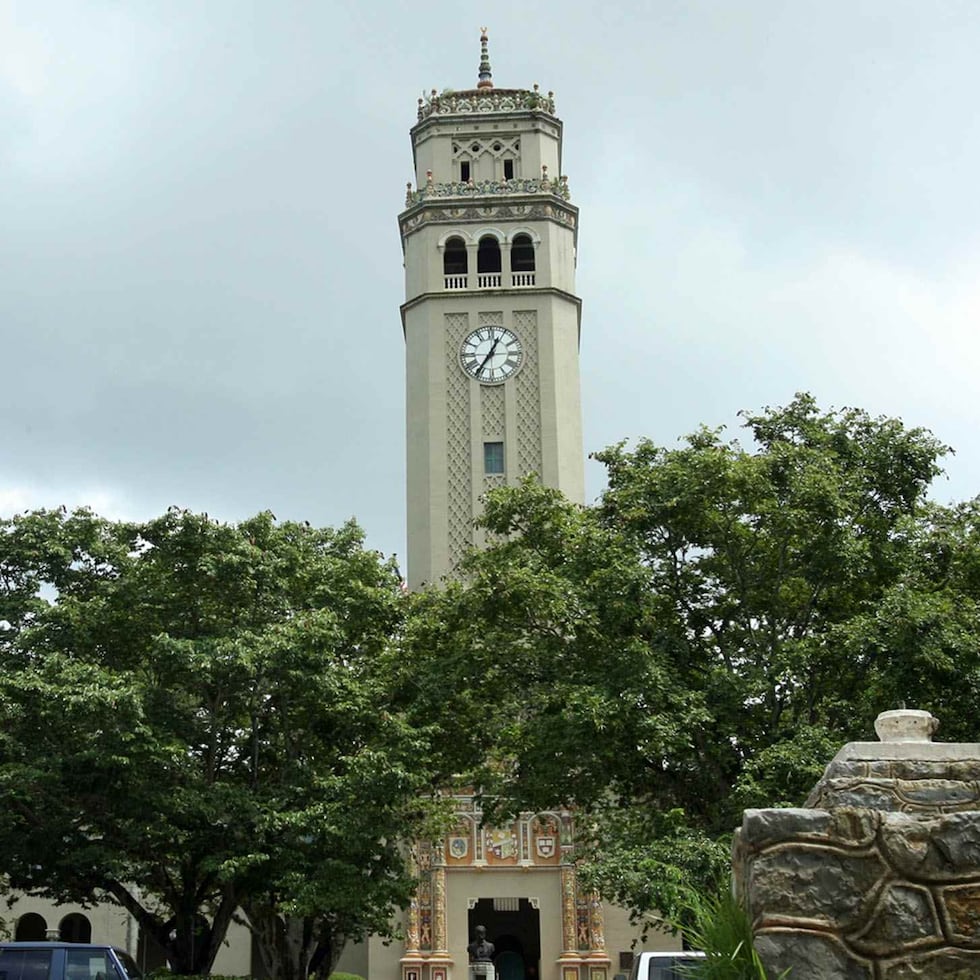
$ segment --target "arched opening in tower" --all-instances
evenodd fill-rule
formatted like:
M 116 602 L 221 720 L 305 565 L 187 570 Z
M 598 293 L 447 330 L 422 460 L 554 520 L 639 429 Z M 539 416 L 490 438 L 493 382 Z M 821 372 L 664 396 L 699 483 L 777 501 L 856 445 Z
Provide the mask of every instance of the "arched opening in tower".
M 468 260 L 466 247 L 462 237 L 453 237 L 448 240 L 445 245 L 443 261 L 444 265 L 444 274 L 448 276 L 466 275 L 468 271 Z
M 501 273 L 501 255 L 499 243 L 495 237 L 487 235 L 480 239 L 478 250 L 478 274 L 484 274 Z

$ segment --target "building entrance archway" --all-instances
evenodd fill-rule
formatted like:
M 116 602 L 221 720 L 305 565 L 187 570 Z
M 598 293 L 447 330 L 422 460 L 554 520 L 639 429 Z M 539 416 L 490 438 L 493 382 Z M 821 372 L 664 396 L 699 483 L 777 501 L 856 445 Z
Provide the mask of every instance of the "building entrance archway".
M 488 940 L 494 944 L 497 980 L 537 980 L 540 974 L 540 913 L 527 898 L 484 898 L 478 900 L 468 912 L 468 934 L 471 939 L 478 924 L 486 927 Z

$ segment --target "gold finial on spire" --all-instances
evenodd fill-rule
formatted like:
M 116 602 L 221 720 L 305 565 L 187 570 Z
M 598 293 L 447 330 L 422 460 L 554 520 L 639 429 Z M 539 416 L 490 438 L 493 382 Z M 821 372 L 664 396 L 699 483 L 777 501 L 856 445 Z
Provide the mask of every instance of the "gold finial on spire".
M 493 88 L 492 73 L 491 65 L 489 61 L 487 28 L 482 26 L 480 39 L 481 43 L 481 57 L 479 69 L 477 89 Z

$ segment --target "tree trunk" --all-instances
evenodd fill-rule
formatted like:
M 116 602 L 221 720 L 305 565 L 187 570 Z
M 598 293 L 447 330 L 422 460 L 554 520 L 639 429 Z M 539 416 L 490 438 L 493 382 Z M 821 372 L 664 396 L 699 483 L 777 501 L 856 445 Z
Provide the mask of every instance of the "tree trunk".
M 182 975 L 205 975 L 209 973 L 226 934 L 236 903 L 233 889 L 227 887 L 223 890 L 220 903 L 210 924 L 198 908 L 186 908 L 173 917 L 165 918 L 148 910 L 127 887 L 118 882 L 112 882 L 107 885 L 107 892 L 136 919 L 142 931 L 153 938 L 164 951 L 172 972 Z
M 326 977 L 333 969 L 339 956 L 338 945 L 329 934 L 329 929 L 322 920 L 279 915 L 271 905 L 246 899 L 242 906 L 269 980 L 306 980 L 312 971 L 317 977 Z

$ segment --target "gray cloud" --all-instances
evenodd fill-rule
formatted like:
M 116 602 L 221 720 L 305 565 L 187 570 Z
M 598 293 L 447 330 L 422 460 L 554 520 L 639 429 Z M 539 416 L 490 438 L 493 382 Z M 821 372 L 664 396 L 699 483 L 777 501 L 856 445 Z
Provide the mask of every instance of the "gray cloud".
M 41 1 L 0 6 L 0 329 L 3 357 L 0 504 L 95 503 L 146 516 L 177 502 L 233 520 L 267 506 L 280 516 L 334 524 L 356 514 L 377 547 L 401 552 L 404 520 L 402 270 L 395 218 L 413 169 L 408 134 L 422 90 L 474 84 L 478 28 L 455 6 L 346 5 L 334 2 L 65 4 Z M 974 100 L 980 27 L 971 4 L 891 1 L 823 4 L 668 2 L 547 7 L 501 2 L 488 17 L 497 84 L 554 88 L 565 125 L 565 168 L 582 215 L 578 289 L 584 300 L 582 366 L 587 450 L 639 433 L 670 443 L 702 422 L 734 424 L 737 409 L 787 401 L 798 388 L 811 388 L 822 404 L 855 404 L 929 426 L 959 449 L 945 493 L 962 498 L 980 489 L 980 458 L 975 450 L 980 205 L 974 187 L 980 156 Z

